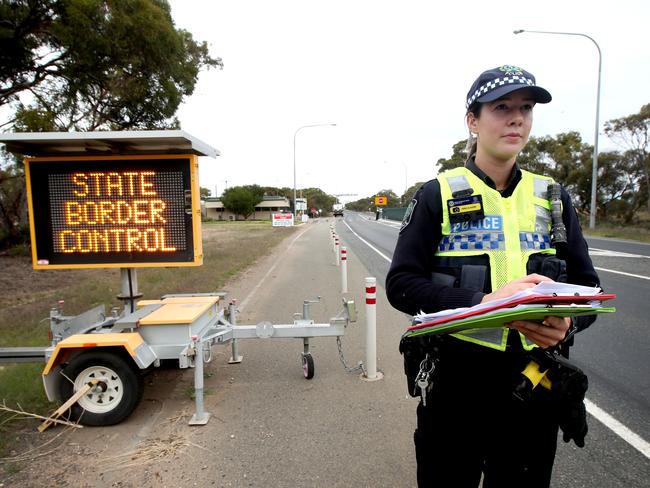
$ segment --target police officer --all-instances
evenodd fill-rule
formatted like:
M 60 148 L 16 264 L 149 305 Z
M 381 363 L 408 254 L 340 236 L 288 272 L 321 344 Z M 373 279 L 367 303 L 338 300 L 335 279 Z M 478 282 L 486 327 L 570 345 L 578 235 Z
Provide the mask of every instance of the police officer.
M 404 219 L 386 282 L 387 297 L 394 307 L 409 314 L 472 306 L 487 301 L 505 297 L 543 281 L 562 278 L 574 284 L 596 287 L 599 283 L 571 200 L 564 188 L 560 189 L 562 221 L 566 229 L 566 242 L 561 246 L 550 246 L 552 204 L 548 200 L 548 186 L 555 183 L 549 178 L 522 170 L 515 160 L 529 139 L 534 104 L 551 102 L 550 92 L 536 85 L 534 75 L 516 66 L 503 66 L 483 72 L 471 86 L 466 99 L 466 122 L 470 131 L 466 166 L 449 170 L 423 185 L 415 195 Z M 418 486 L 477 487 L 483 477 L 483 487 L 549 487 L 558 433 L 558 419 L 553 410 L 548 390 L 536 388 L 527 403 L 513 398 L 513 380 L 521 372 L 522 358 L 531 348 L 554 346 L 593 322 L 593 316 L 573 319 L 549 316 L 543 322 L 513 321 L 501 329 L 475 330 L 447 336 L 434 352 L 437 363 L 427 401 L 418 403 L 415 441 Z

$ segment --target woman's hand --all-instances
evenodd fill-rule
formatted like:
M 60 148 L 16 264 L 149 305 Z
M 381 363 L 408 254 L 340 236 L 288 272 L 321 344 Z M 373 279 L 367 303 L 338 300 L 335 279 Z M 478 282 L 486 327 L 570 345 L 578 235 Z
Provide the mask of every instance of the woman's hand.
M 519 321 L 513 321 L 505 326 L 511 329 L 514 329 L 522 333 L 528 339 L 543 348 L 551 347 L 556 345 L 564 339 L 571 324 L 571 319 L 567 317 L 546 316 L 543 322 Z
M 481 303 L 498 299 L 506 298 L 520 291 L 533 287 L 539 283 L 544 282 L 550 282 L 554 281 L 545 276 L 537 274 L 531 274 L 512 281 L 495 291 L 486 295 L 482 298 Z

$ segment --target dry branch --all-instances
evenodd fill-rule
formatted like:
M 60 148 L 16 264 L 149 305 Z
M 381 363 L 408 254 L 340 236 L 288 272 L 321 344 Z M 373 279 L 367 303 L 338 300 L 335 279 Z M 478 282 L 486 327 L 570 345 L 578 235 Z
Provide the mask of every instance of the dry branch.
M 36 418 L 44 420 L 49 420 L 54 423 L 61 424 L 76 428 L 83 428 L 83 426 L 77 423 L 66 421 L 64 420 L 54 419 L 25 411 L 21 408 L 18 410 L 7 407 L 4 399 L 0 406 L 0 410 L 14 413 L 15 415 L 10 418 L 14 418 L 17 415 L 22 415 L 28 417 Z

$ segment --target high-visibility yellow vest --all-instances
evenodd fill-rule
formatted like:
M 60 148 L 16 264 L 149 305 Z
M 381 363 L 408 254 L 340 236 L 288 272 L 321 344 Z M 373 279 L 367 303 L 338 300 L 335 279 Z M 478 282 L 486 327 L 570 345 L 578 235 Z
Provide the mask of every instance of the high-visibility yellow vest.
M 537 253 L 556 254 L 550 243 L 551 217 L 551 206 L 547 196 L 547 186 L 554 181 L 550 178 L 522 170 L 522 177 L 511 197 L 503 198 L 498 191 L 488 186 L 468 169 L 461 167 L 441 173 L 437 178 L 440 184 L 443 211 L 442 238 L 434 255 L 455 257 L 487 255 L 489 259 L 491 290 L 496 290 L 511 281 L 527 274 L 526 266 L 530 256 Z M 447 202 L 458 192 L 467 194 L 471 188 L 473 195 L 481 195 L 485 215 L 483 219 L 451 224 Z M 503 351 L 506 347 L 509 328 L 495 329 L 474 329 L 451 335 L 456 338 Z M 523 348 L 529 350 L 536 346 L 519 333 Z

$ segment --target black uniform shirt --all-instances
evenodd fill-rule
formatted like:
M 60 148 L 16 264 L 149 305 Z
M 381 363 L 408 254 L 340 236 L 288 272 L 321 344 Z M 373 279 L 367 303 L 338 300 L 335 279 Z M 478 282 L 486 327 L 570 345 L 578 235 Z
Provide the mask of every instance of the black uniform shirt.
M 416 193 L 413 201 L 415 205 L 410 216 L 407 216 L 400 232 L 386 281 L 387 298 L 393 307 L 413 316 L 421 311 L 431 313 L 447 309 L 472 306 L 480 303 L 484 293 L 462 288 L 455 288 L 432 283 L 431 274 L 435 270 L 433 263 L 434 254 L 442 237 L 441 228 L 443 216 L 443 209 L 439 182 L 435 179 L 424 184 Z M 559 255 L 567 264 L 568 283 L 587 286 L 598 286 L 599 280 L 588 253 L 588 248 L 583 236 L 573 205 L 567 192 L 562 187 L 561 196 L 563 208 L 562 218 L 567 232 L 566 255 Z M 511 197 L 522 176 L 519 166 L 515 165 L 506 188 L 500 192 L 503 198 Z M 490 187 L 496 189 L 495 183 L 477 167 L 473 158 L 467 162 L 466 167 Z M 579 331 L 594 321 L 595 316 L 581 318 L 575 323 Z

